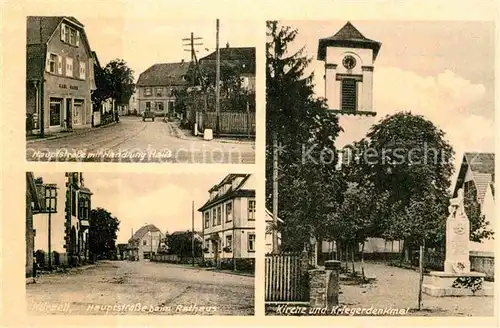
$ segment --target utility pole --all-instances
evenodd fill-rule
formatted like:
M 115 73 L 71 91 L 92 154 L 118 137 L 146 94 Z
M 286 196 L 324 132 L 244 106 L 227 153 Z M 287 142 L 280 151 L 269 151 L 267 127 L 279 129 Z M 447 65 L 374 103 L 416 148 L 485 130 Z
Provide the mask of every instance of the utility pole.
M 195 240 L 194 223 L 194 201 L 192 201 L 192 265 L 194 268 L 195 264 Z
M 219 19 L 217 19 L 216 22 L 216 133 L 219 137 L 220 131 L 219 121 L 220 101 L 220 59 L 219 38 Z
M 278 236 L 277 232 L 278 218 L 278 142 L 276 133 L 273 133 L 273 226 L 274 224 L 273 231 L 273 253 L 278 253 Z
M 50 272 L 52 270 L 51 251 L 51 206 L 49 206 L 48 211 L 48 268 Z
M 40 83 L 40 87 L 38 91 L 40 94 L 40 98 L 39 96 L 40 102 L 40 113 L 37 113 L 41 116 L 39 118 L 40 132 L 40 136 L 43 137 L 45 136 L 44 127 L 44 94 L 43 90 L 44 82 L 44 76 L 45 66 L 47 61 L 46 54 L 46 50 L 45 52 L 45 56 L 43 56 L 45 59 L 44 63 L 41 67 Z M 39 29 L 40 37 L 40 44 L 44 44 L 42 42 L 42 17 L 40 17 L 39 19 L 39 23 L 40 31 Z
M 192 65 L 196 65 L 196 52 L 198 52 L 199 51 L 195 49 L 195 46 L 201 46 L 204 44 L 200 41 L 204 38 L 200 37 L 194 37 L 194 33 L 192 32 L 191 31 L 190 38 L 183 38 L 182 41 L 184 42 L 189 41 L 189 44 L 183 44 L 183 47 L 189 47 L 188 49 L 184 49 L 184 51 L 189 51 L 191 55 L 191 63 Z M 191 73 L 191 79 L 192 86 L 196 85 L 195 78 L 195 69 L 193 66 L 193 69 Z M 200 42 L 195 43 L 195 40 Z

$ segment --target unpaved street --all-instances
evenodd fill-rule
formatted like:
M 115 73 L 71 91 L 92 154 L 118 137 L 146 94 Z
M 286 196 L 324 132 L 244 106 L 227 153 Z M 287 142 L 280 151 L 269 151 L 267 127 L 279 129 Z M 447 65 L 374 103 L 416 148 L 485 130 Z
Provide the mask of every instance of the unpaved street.
M 37 277 L 37 282 L 26 286 L 28 310 L 33 314 L 71 314 L 84 315 L 88 314 L 101 315 L 135 314 L 184 315 L 252 315 L 254 311 L 254 278 L 170 264 L 149 262 L 105 261 L 91 267 L 81 269 L 65 274 Z

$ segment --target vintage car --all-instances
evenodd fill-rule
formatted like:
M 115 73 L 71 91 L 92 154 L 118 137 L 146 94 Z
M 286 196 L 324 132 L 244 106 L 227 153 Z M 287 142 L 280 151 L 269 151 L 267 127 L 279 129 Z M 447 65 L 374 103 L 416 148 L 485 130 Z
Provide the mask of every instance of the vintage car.
M 143 121 L 146 121 L 146 119 L 152 119 L 153 122 L 155 120 L 155 116 L 154 112 L 150 111 L 146 111 L 144 112 L 143 113 Z

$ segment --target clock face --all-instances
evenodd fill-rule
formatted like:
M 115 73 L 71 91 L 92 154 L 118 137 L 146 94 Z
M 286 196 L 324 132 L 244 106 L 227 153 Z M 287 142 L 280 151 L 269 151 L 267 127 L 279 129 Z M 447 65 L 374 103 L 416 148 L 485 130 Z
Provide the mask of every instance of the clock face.
M 356 65 L 356 59 L 352 56 L 350 55 L 346 55 L 348 56 L 345 56 L 342 62 L 344 67 L 347 69 L 353 69 Z

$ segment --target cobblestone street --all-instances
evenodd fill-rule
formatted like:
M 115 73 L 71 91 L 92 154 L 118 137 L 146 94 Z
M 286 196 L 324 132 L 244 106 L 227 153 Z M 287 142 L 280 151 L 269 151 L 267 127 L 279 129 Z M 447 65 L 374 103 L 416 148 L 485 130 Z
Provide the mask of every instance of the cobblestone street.
M 48 275 L 37 278 L 36 283 L 26 285 L 28 311 L 36 315 L 45 314 L 110 315 L 127 314 L 188 315 L 252 315 L 254 311 L 254 278 L 250 277 L 225 273 L 208 271 L 206 269 L 152 262 L 106 261 L 90 267 L 78 269 L 67 274 Z
M 118 123 L 107 127 L 95 128 L 84 133 L 75 133 L 56 139 L 36 140 L 27 142 L 27 161 L 73 161 L 142 163 L 147 162 L 174 163 L 218 163 L 251 164 L 255 163 L 255 144 L 250 142 L 220 142 L 215 139 L 210 141 L 177 138 L 170 124 L 164 123 L 159 118 L 153 122 L 149 121 L 143 122 L 140 117 L 121 117 Z M 81 151 L 88 156 L 84 159 L 79 159 L 72 156 L 63 156 L 61 151 L 71 153 Z M 59 151 L 60 158 L 56 159 L 55 154 Z M 53 158 L 47 158 L 47 154 L 52 154 Z

